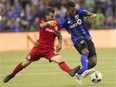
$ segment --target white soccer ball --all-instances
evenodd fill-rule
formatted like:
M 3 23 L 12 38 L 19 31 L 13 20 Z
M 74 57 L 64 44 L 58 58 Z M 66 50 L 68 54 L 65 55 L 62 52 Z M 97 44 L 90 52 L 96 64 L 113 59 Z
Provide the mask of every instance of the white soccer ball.
M 90 75 L 90 78 L 93 83 L 99 83 L 102 79 L 102 75 L 100 71 L 96 71 Z

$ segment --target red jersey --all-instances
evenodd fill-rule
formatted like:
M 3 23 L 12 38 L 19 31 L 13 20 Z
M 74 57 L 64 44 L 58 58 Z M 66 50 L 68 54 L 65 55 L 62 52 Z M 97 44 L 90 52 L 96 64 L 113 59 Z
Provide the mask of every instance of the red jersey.
M 57 23 L 55 27 L 48 25 L 47 27 L 43 28 L 40 27 L 39 32 L 40 32 L 39 37 L 38 43 L 43 46 L 52 47 L 54 47 L 54 43 L 56 35 L 54 33 L 55 30 L 60 30 L 60 27 L 58 23 Z M 47 19 L 40 19 L 40 24 L 48 21 L 47 20 Z

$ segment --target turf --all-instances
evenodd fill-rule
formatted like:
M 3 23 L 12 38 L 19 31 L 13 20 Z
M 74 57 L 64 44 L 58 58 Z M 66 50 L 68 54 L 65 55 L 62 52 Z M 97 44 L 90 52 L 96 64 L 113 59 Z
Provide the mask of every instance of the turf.
M 49 63 L 48 60 L 47 60 L 43 58 L 39 61 L 33 63 L 26 68 L 15 76 L 12 80 L 7 83 L 3 83 L 3 78 L 12 71 L 15 66 L 20 62 L 25 59 L 25 57 L 28 53 L 28 51 L 24 51 L 18 52 L 20 51 L 10 52 L 1 52 L 0 55 L 0 87 L 112 87 L 116 87 L 116 49 L 112 48 L 113 49 L 97 49 L 98 58 L 98 62 L 96 67 L 94 68 L 99 71 L 103 74 L 103 78 L 101 82 L 98 84 L 94 84 L 90 81 L 90 77 L 88 77 L 84 79 L 82 79 L 82 84 L 81 86 L 77 86 L 76 82 L 75 81 L 75 77 L 73 78 L 71 77 L 67 74 L 61 70 L 60 69 L 57 65 L 58 64 L 53 63 Z M 77 50 L 62 50 L 60 53 L 68 65 L 72 68 L 80 64 L 79 59 L 80 55 L 75 51 Z

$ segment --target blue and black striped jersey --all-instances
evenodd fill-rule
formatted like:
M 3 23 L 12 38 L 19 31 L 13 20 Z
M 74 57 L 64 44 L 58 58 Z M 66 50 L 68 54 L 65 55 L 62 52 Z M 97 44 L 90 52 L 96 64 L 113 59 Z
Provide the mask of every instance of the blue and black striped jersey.
M 77 9 L 76 12 L 75 17 L 71 17 L 66 14 L 63 18 L 61 18 L 59 22 L 60 26 L 63 30 L 64 27 L 68 32 L 70 35 L 71 33 L 71 38 L 74 44 L 75 44 L 75 42 L 79 39 L 84 39 L 91 40 L 91 37 L 88 30 L 88 26 L 87 28 L 85 21 L 84 23 L 84 16 L 88 15 L 87 14 L 87 11 L 82 9 Z

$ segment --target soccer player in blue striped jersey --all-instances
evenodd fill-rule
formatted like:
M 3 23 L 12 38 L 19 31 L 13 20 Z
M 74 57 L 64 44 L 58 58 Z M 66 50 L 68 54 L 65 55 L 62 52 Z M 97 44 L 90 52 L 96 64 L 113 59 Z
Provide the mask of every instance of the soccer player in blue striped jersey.
M 84 21 L 84 16 L 86 16 L 90 18 L 91 19 L 96 18 L 96 14 L 92 13 L 82 9 L 76 9 L 75 7 L 75 3 L 73 2 L 67 2 L 66 7 L 66 11 L 67 9 L 66 15 L 62 18 L 61 18 L 59 22 L 60 26 L 63 30 L 64 27 L 71 36 L 71 38 L 73 42 L 74 46 L 81 55 L 80 61 L 81 61 L 82 68 L 77 72 L 76 77 L 77 75 L 77 80 L 78 84 L 82 84 L 81 83 L 80 77 L 82 76 L 83 78 L 92 73 L 96 70 L 92 69 L 96 64 L 97 62 L 96 53 L 93 41 L 92 40 L 91 36 L 88 30 L 88 28 L 85 22 Z

